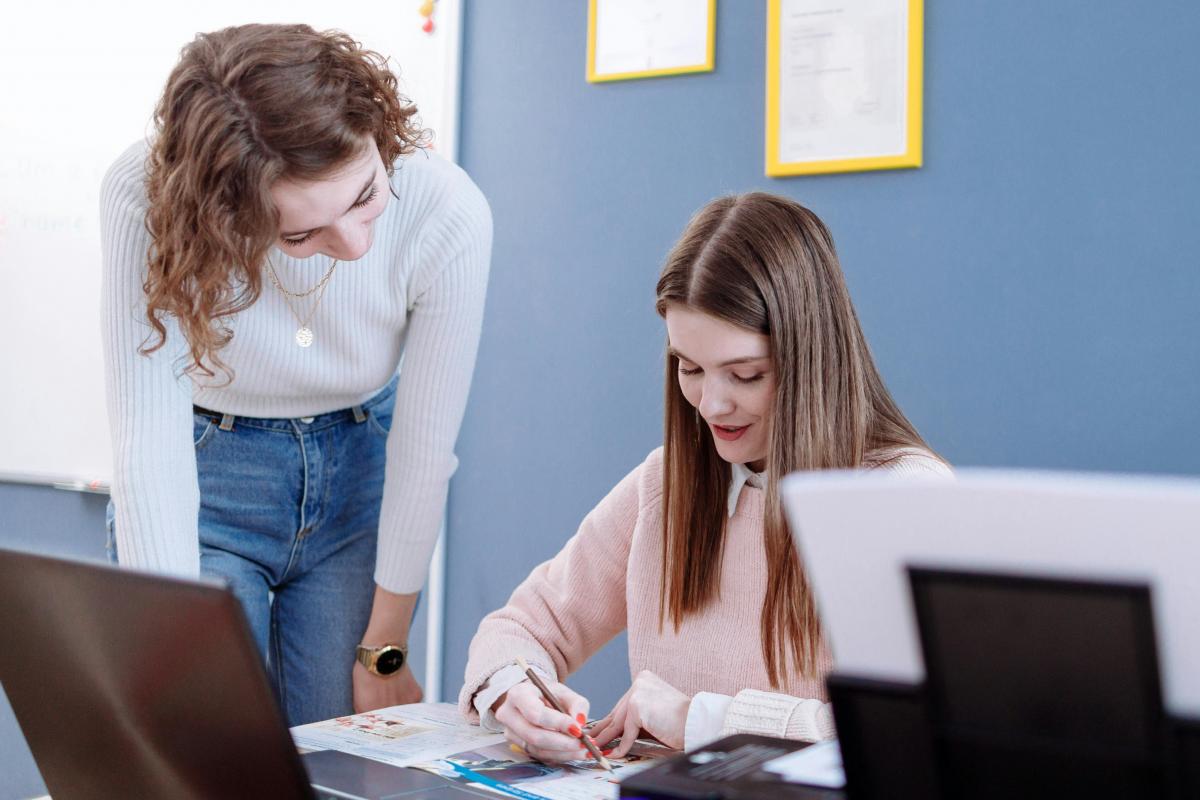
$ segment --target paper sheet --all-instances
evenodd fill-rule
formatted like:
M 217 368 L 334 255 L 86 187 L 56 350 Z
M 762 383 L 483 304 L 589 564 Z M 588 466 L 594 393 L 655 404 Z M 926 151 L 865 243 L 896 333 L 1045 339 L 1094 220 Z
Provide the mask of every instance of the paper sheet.
M 779 161 L 788 163 L 904 154 L 906 148 L 907 44 L 907 14 L 904 4 L 895 0 L 784 0 L 782 8 L 779 72 L 780 84 Z
M 839 746 L 837 740 L 830 740 L 817 743 L 766 763 L 761 767 L 765 771 L 776 773 L 789 782 L 832 788 L 841 788 L 845 786 L 845 778 Z
M 609 759 L 616 774 L 609 773 L 592 760 L 578 760 L 559 765 L 543 764 L 511 750 L 507 743 L 474 749 L 415 766 L 459 783 L 491 790 L 499 795 L 527 800 L 614 800 L 619 796 L 618 781 L 650 766 L 658 759 L 676 752 L 658 745 L 638 742 L 625 759 Z
M 290 730 L 297 747 L 308 750 L 337 750 L 399 766 L 420 768 L 478 788 L 486 788 L 500 795 L 536 800 L 615 800 L 619 793 L 615 780 L 646 768 L 657 759 L 676 752 L 653 743 L 637 742 L 627 759 L 611 760 L 616 772 L 615 778 L 590 759 L 547 766 L 512 751 L 503 736 L 464 722 L 456 705 L 445 703 L 406 705 L 299 726 Z
M 365 714 L 337 718 L 292 728 L 291 733 L 297 747 L 309 750 L 337 750 L 400 766 L 407 766 L 448 756 L 472 748 L 485 747 L 504 741 L 504 737 L 465 723 L 456 705 L 427 703 L 392 707 Z
M 597 0 L 595 70 L 599 76 L 697 66 L 706 63 L 708 51 L 709 0 Z

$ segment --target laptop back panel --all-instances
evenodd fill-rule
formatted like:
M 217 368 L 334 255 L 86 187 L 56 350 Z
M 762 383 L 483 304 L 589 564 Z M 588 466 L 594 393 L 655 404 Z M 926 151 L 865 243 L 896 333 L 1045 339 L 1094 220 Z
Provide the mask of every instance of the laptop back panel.
M 52 796 L 76 798 L 146 797 L 198 798 L 259 796 L 309 798 L 312 794 L 236 598 L 222 586 L 138 574 L 101 564 L 87 564 L 0 550 L 0 679 Z

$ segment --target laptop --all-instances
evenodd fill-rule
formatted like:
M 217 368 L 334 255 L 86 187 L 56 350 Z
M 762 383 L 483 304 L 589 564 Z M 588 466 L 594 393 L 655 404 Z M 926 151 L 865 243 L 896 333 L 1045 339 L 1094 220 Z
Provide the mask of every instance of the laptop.
M 249 797 L 296 798 L 458 798 L 486 796 L 419 770 L 401 768 L 342 753 L 313 753 L 301 758 L 286 726 L 237 599 L 227 587 L 216 581 L 179 579 L 136 572 L 101 563 L 87 563 L 0 549 L 0 680 L 49 791 L 55 799 L 120 797 L 221 798 Z

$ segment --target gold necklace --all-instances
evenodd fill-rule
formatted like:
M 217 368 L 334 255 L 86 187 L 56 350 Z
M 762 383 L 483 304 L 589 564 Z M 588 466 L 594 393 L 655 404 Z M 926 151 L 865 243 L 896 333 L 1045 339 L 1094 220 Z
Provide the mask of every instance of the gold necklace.
M 268 256 L 267 261 L 272 281 L 279 290 L 285 295 L 296 298 L 303 298 L 309 296 L 318 290 L 323 288 L 330 278 L 339 262 L 336 258 L 320 281 L 307 291 L 300 293 L 294 293 L 284 288 Z
M 328 283 L 339 261 L 335 259 L 328 270 L 319 282 L 307 291 L 300 293 L 292 293 L 284 287 L 277 274 L 271 261 L 267 258 L 269 277 L 276 288 L 280 291 L 289 310 L 298 322 L 299 326 L 294 335 L 297 344 L 304 349 L 312 345 L 314 338 L 313 333 L 308 324 L 312 319 L 323 298 Z M 293 306 L 290 298 L 303 299 L 319 291 L 317 298 L 307 315 L 301 316 Z

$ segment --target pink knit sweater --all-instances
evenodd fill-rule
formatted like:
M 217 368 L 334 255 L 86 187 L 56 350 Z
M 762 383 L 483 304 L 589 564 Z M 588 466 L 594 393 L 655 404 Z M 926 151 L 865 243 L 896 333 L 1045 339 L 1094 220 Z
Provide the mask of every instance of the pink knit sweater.
M 826 699 L 824 680 L 832 662 L 824 651 L 817 675 L 787 674 L 781 687 L 771 687 L 761 653 L 760 619 L 767 578 L 763 552 L 764 491 L 747 485 L 728 524 L 719 581 L 719 601 L 685 618 L 677 632 L 670 621 L 659 628 L 660 579 L 662 574 L 662 452 L 660 447 L 618 484 L 586 517 L 578 531 L 554 558 L 536 567 L 503 607 L 485 617 L 471 643 L 459 707 L 470 721 L 479 721 L 471 699 L 496 671 L 514 662 L 517 656 L 562 681 L 624 628 L 628 631 L 630 675 L 648 669 L 690 697 L 701 691 L 735 696 L 744 689 L 779 692 L 799 698 Z M 906 450 L 881 468 L 898 473 L 946 473 L 946 465 L 921 450 Z

